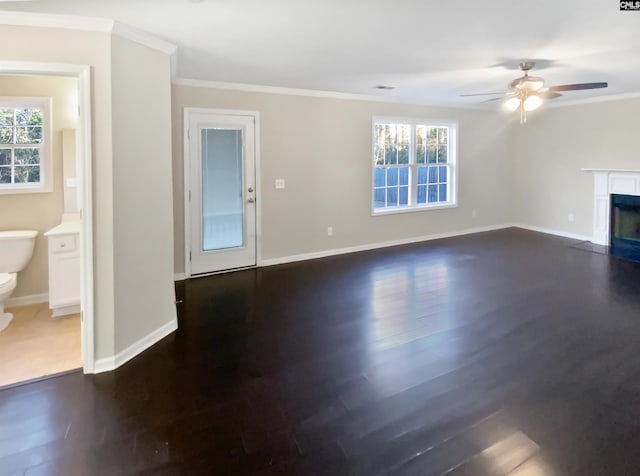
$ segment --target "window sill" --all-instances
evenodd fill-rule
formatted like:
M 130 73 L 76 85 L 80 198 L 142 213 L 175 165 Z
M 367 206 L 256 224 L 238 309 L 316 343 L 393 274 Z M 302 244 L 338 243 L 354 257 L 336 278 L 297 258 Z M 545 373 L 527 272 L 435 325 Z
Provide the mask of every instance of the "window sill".
M 373 210 L 371 216 L 375 217 L 380 216 L 398 214 L 418 212 L 456 208 L 458 207 L 457 203 L 442 203 L 444 204 L 430 205 L 409 207 L 388 209 L 377 210 Z
M 21 194 L 46 193 L 53 191 L 51 186 L 41 185 L 34 186 L 26 186 L 14 187 L 0 186 L 0 195 Z

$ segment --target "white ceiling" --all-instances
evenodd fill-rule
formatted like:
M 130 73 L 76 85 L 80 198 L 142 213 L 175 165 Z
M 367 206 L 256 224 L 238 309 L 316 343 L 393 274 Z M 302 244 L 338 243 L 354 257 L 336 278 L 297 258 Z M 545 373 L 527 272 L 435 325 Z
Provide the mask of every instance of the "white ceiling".
M 620 12 L 617 0 L 478 0 L 474 1 L 430 0 L 205 0 L 199 3 L 187 0 L 56 0 L 4 1 L 0 9 L 112 18 L 178 45 L 177 76 L 183 78 L 397 97 L 423 103 L 465 106 L 483 105 L 484 97 L 460 97 L 464 93 L 506 91 L 507 83 L 519 75 L 517 64 L 524 59 L 539 59 L 539 67 L 533 73 L 544 77 L 548 85 L 605 81 L 609 83 L 608 89 L 567 92 L 556 103 L 613 95 L 640 94 L 640 12 Z M 376 85 L 395 86 L 392 91 L 377 91 Z

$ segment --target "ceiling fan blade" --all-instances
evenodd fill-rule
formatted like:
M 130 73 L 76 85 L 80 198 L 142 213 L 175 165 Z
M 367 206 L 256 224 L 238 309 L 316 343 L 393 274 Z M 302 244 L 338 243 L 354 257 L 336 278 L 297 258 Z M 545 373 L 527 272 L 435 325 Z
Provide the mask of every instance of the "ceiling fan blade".
M 604 88 L 608 87 L 608 82 L 595 82 L 593 83 L 588 83 L 572 84 L 553 86 L 549 87 L 549 91 L 566 91 L 583 90 Z
M 562 96 L 562 94 L 556 92 L 550 91 L 543 91 L 545 92 L 541 92 L 537 93 L 537 95 L 544 99 L 554 99 Z
M 505 93 L 503 92 L 493 92 L 489 93 L 480 93 L 464 94 L 459 95 L 461 96 L 474 96 L 493 95 L 502 95 Z
M 499 101 L 505 99 L 502 97 L 497 97 L 495 98 L 488 99 L 484 101 L 482 102 L 486 102 Z

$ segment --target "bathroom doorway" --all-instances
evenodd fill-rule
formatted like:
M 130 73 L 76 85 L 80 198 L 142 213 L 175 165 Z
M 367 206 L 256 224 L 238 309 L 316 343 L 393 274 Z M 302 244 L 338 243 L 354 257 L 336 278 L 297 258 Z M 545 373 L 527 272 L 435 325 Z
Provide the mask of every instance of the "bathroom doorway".
M 34 380 L 81 367 L 85 373 L 94 373 L 93 297 L 92 172 L 91 103 L 91 75 L 89 66 L 47 63 L 0 62 L 0 77 L 22 77 L 33 81 L 50 79 L 59 84 L 73 84 L 75 89 L 72 99 L 56 106 L 66 108 L 65 115 L 75 115 L 75 123 L 64 123 L 70 127 L 56 128 L 56 141 L 50 140 L 58 149 L 50 154 L 65 163 L 52 164 L 50 172 L 55 174 L 54 187 L 58 198 L 63 190 L 63 212 L 54 218 L 49 211 L 46 218 L 49 222 L 45 230 L 39 229 L 38 261 L 46 261 L 47 285 L 45 294 L 37 292 L 38 287 L 25 278 L 19 293 L 9 298 L 7 310 L 14 313 L 14 320 L 0 336 L 1 347 L 3 335 L 14 326 L 14 335 L 21 334 L 25 341 L 25 355 L 12 355 L 11 362 L 17 362 L 11 376 L 1 368 L 0 387 Z M 0 223 L 0 230 L 18 227 L 20 222 Z M 50 365 L 27 365 L 30 361 L 39 358 Z M 40 336 L 32 339 L 28 333 L 37 328 Z M 21 164 L 14 158 L 12 173 L 16 172 Z M 12 96 L 11 91 L 7 87 L 0 96 Z M 29 194 L 33 197 L 53 194 L 46 192 Z M 31 349 L 36 349 L 41 355 L 31 354 Z M 20 119 L 14 118 L 14 131 Z M 16 369 L 21 366 L 26 370 L 22 373 Z M 35 214 L 32 209 L 26 213 Z M 18 286 L 21 277 L 18 272 Z

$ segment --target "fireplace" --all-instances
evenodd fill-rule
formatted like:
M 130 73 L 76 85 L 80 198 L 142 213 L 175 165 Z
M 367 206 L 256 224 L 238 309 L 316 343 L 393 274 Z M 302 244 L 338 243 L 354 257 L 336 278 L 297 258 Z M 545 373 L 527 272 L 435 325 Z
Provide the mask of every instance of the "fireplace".
M 593 174 L 594 182 L 593 234 L 590 241 L 596 244 L 606 246 L 611 245 L 611 240 L 616 230 L 623 234 L 618 236 L 622 241 L 618 242 L 617 251 L 621 251 L 620 246 L 632 244 L 633 240 L 633 232 L 629 237 L 624 234 L 630 232 L 633 227 L 632 225 L 620 225 L 617 229 L 611 226 L 612 217 L 615 212 L 611 202 L 616 195 L 627 196 L 627 200 L 632 200 L 640 195 L 640 170 L 618 169 L 598 169 L 586 168 L 582 170 Z M 624 216 L 628 210 L 619 210 L 620 218 L 624 223 Z M 622 204 L 622 208 L 628 208 L 626 202 Z M 636 258 L 629 259 L 638 259 L 636 254 Z
M 640 262 L 640 196 L 617 194 L 611 194 L 610 225 L 610 253 L 615 256 L 622 258 Z

